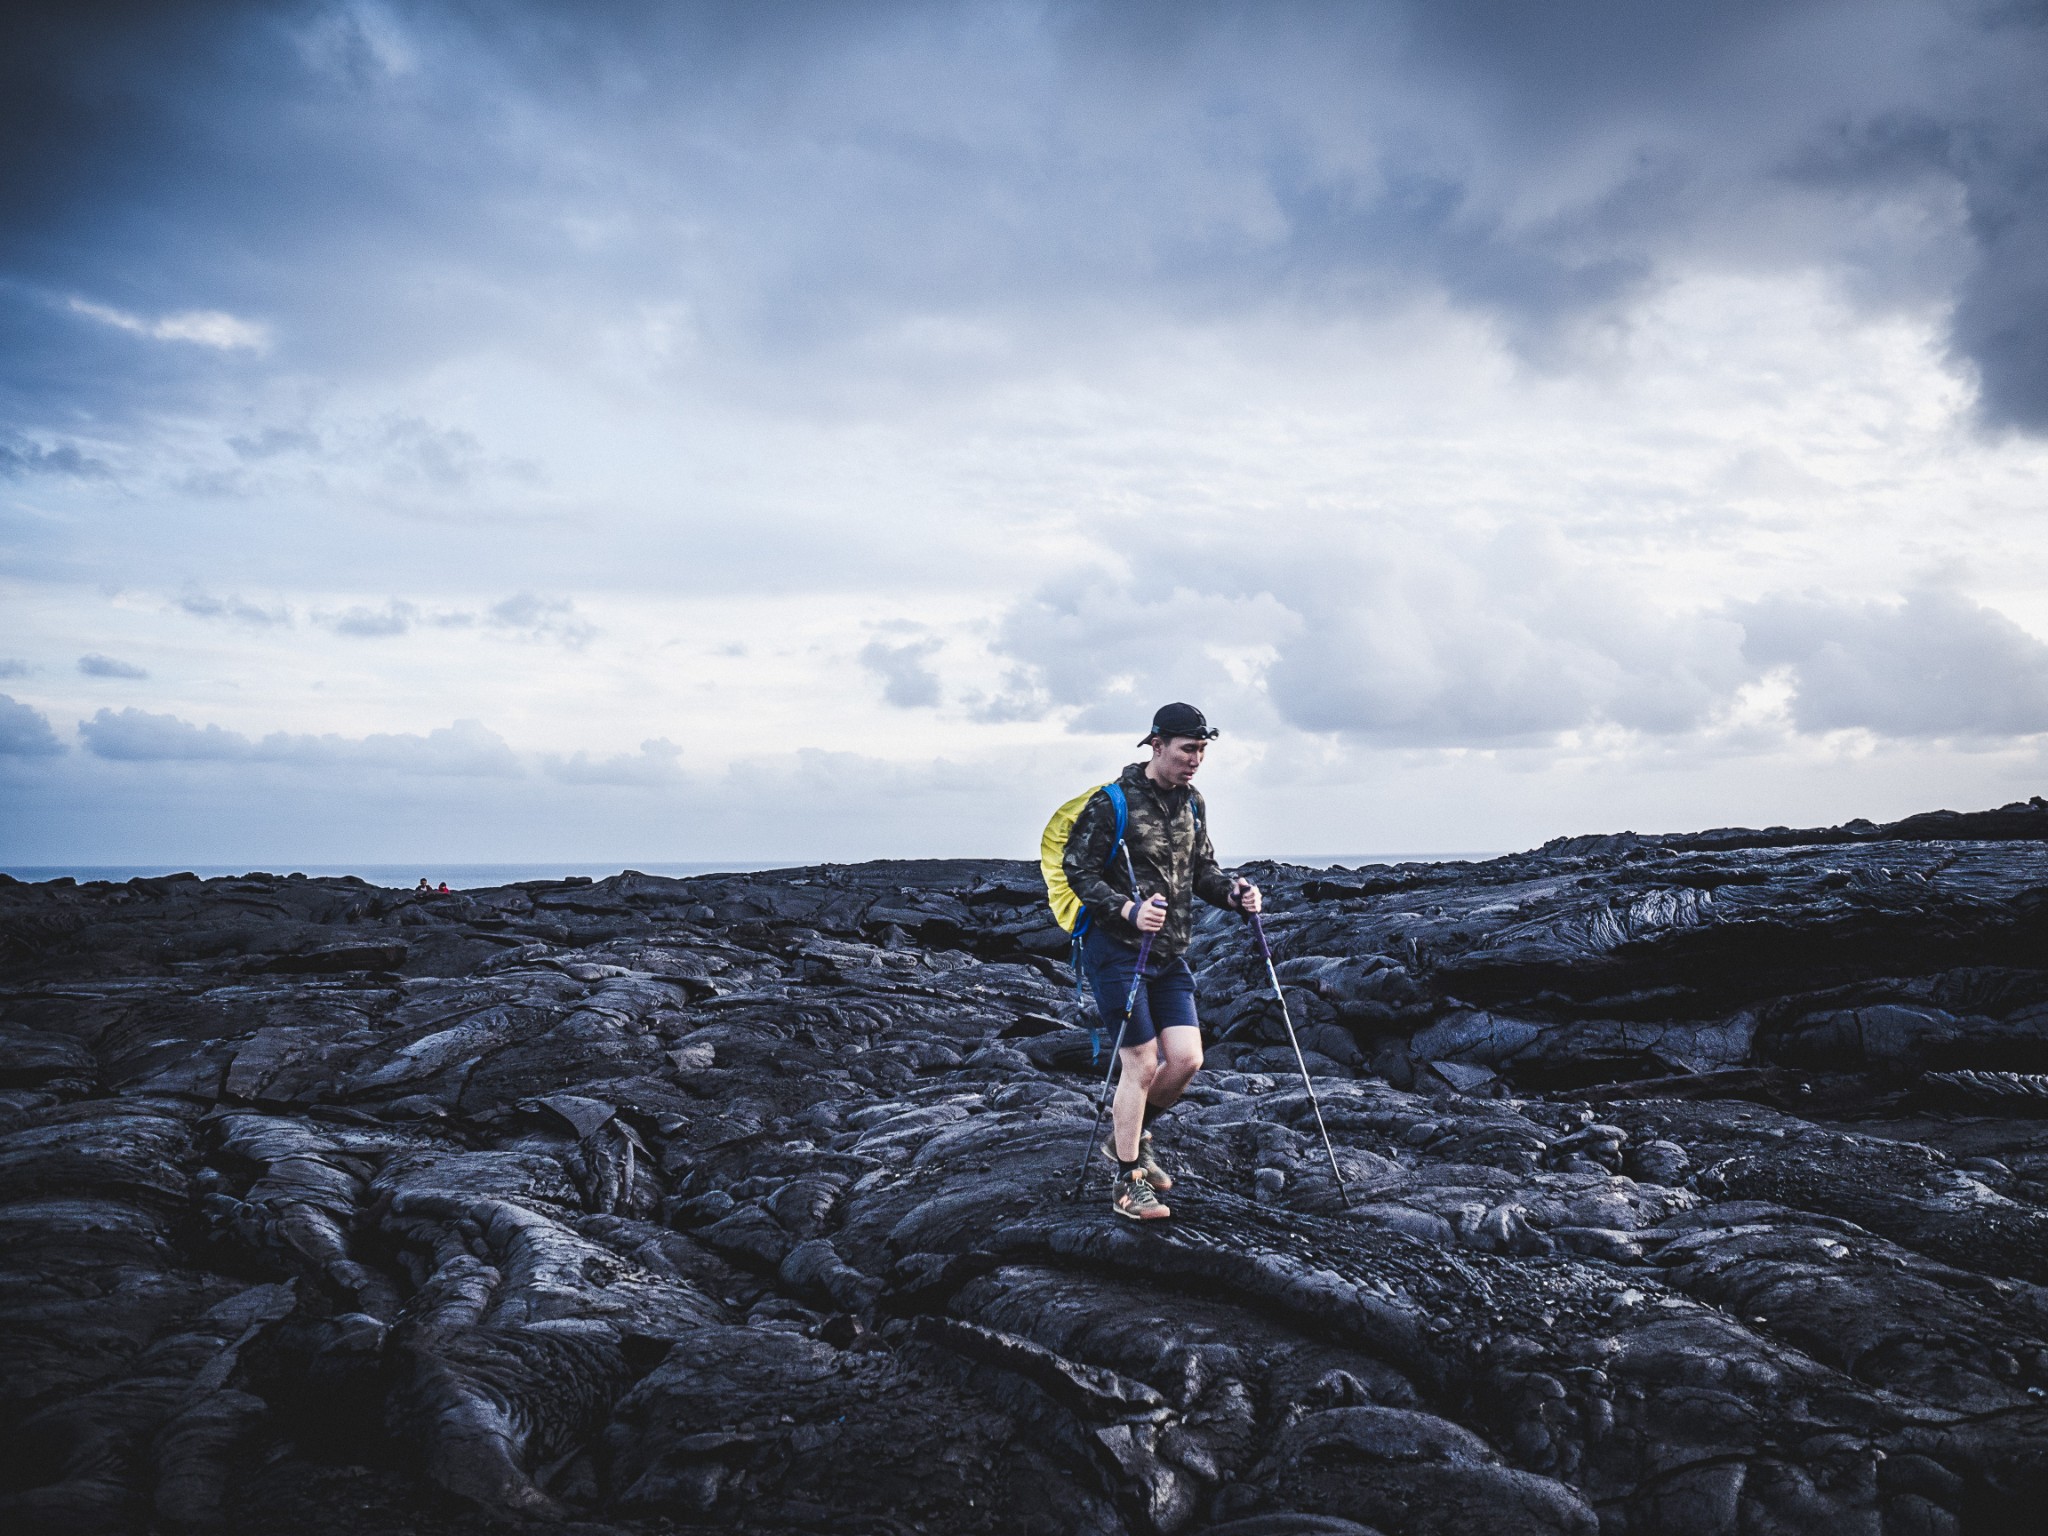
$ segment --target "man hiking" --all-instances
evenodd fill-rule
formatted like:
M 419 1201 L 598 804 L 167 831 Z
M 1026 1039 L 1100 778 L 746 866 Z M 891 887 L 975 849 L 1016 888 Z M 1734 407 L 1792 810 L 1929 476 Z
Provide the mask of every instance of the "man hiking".
M 1136 1220 L 1164 1219 L 1171 1213 L 1157 1196 L 1172 1185 L 1156 1158 L 1149 1125 L 1177 1101 L 1204 1061 L 1192 977 L 1183 954 L 1191 936 L 1193 896 L 1226 910 L 1257 913 L 1262 899 L 1256 885 L 1226 876 L 1216 863 L 1201 795 L 1191 787 L 1210 740 L 1219 734 L 1191 704 L 1173 703 L 1160 708 L 1140 745 L 1151 747 L 1149 761 L 1130 764 L 1118 778 L 1129 810 L 1118 857 L 1116 810 L 1106 789 L 1096 790 L 1078 815 L 1061 861 L 1065 878 L 1090 915 L 1080 950 L 1083 970 L 1107 1026 L 1121 1027 L 1118 1082 L 1113 1104 L 1111 1141 L 1103 1148 L 1120 1169 L 1112 1205 L 1117 1213 Z M 1153 937 L 1141 986 L 1132 991 L 1142 934 Z

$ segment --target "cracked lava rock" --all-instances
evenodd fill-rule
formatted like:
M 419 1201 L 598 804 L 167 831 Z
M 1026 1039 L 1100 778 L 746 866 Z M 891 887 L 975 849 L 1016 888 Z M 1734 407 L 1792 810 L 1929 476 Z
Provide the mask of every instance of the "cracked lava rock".
M 0 1525 L 9 1531 L 476 1532 L 529 1523 L 582 1532 L 1213 1533 L 1217 1536 L 1726 1536 L 2041 1532 L 2048 1512 L 2048 803 L 1824 830 L 1570 839 L 1486 863 L 1320 870 L 1251 865 L 1350 1200 L 1335 1187 L 1257 955 L 1234 918 L 1207 912 L 1193 943 L 1210 1063 L 1158 1132 L 1175 1218 L 1141 1229 L 1111 1213 L 1103 1161 L 1073 1202 L 1107 1045 L 1077 1000 L 1031 864 L 909 861 L 667 881 L 635 874 L 433 895 L 302 876 L 0 885 Z

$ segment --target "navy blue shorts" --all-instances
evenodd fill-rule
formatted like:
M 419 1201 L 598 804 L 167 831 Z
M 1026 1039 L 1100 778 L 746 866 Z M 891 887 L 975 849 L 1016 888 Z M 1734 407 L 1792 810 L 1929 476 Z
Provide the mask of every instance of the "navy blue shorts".
M 1161 1029 L 1180 1027 L 1198 1028 L 1192 973 L 1182 956 L 1165 957 L 1149 956 L 1145 976 L 1137 990 L 1131 1017 L 1121 1036 L 1123 1048 L 1154 1040 Z M 1122 1019 L 1138 957 L 1137 950 L 1108 936 L 1091 924 L 1082 941 L 1082 967 L 1107 1029 L 1114 1032 Z

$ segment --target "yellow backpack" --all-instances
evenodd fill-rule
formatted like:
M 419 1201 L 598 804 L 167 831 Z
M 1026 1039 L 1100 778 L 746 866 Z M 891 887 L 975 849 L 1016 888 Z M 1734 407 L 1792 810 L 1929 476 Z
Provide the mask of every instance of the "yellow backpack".
M 1120 783 L 1114 781 L 1088 789 L 1061 805 L 1049 820 L 1041 837 L 1041 870 L 1053 914 L 1061 929 L 1078 938 L 1086 931 L 1089 915 L 1078 894 L 1072 890 L 1062 866 L 1066 847 L 1081 812 L 1098 789 L 1108 795 L 1114 809 L 1116 836 L 1108 857 L 1112 862 L 1123 841 L 1128 817 L 1128 802 Z

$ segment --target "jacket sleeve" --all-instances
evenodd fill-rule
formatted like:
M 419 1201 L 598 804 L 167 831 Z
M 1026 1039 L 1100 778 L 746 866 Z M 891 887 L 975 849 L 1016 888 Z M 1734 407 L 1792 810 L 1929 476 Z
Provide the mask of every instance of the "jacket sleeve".
M 1232 911 L 1236 910 L 1232 897 L 1234 882 L 1218 867 L 1209 833 L 1205 802 L 1197 798 L 1198 814 L 1195 843 L 1191 863 L 1193 888 L 1196 894 L 1212 905 Z
M 1123 904 L 1131 898 L 1121 861 L 1106 869 L 1116 838 L 1114 809 L 1106 793 L 1098 789 L 1084 807 L 1068 839 L 1062 862 L 1068 885 L 1080 897 L 1094 922 L 1108 923 L 1114 931 L 1126 934 L 1136 932 L 1120 915 Z

